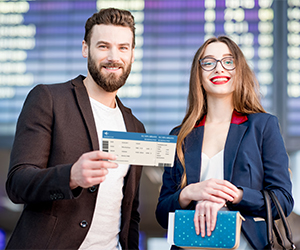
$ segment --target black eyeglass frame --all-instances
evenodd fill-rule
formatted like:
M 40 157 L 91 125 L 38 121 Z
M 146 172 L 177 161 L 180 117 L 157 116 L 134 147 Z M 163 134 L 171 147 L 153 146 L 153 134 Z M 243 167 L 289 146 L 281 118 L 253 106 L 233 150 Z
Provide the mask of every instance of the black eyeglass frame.
M 217 66 L 217 63 L 220 62 L 221 66 L 226 70 L 231 71 L 235 69 L 235 65 L 234 68 L 230 69 L 228 69 L 225 67 L 224 66 L 222 62 L 224 59 L 229 58 L 233 59 L 234 61 L 234 58 L 230 56 L 226 57 L 225 57 L 219 60 L 216 59 L 212 57 L 207 57 L 200 59 L 199 60 L 200 65 L 202 69 L 206 71 L 210 71 L 214 70 Z M 201 61 L 205 59 L 212 59 L 216 61 L 214 62 L 216 62 L 214 67 L 212 69 L 208 70 L 203 68 Z

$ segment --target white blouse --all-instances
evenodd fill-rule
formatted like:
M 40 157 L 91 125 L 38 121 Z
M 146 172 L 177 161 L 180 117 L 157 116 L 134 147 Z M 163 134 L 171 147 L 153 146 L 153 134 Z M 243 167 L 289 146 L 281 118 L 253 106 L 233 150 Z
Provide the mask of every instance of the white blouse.
M 213 157 L 209 158 L 206 154 L 202 152 L 201 169 L 200 178 L 200 182 L 211 178 L 220 179 L 224 180 L 224 150 L 221 150 L 221 151 L 214 155 Z M 247 240 L 242 232 L 241 231 L 240 243 L 239 247 L 236 249 L 243 250 L 248 250 L 253 249 L 249 242 Z M 222 210 L 228 210 L 225 206 Z

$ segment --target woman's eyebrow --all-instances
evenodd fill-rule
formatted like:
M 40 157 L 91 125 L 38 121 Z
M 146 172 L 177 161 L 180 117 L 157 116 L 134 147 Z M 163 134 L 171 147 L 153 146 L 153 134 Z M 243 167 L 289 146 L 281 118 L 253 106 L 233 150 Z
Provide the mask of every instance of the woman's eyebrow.
M 223 57 L 230 56 L 232 56 L 232 54 L 228 53 L 230 54 L 223 54 Z M 216 58 L 212 55 L 205 55 L 204 58 L 209 57 Z

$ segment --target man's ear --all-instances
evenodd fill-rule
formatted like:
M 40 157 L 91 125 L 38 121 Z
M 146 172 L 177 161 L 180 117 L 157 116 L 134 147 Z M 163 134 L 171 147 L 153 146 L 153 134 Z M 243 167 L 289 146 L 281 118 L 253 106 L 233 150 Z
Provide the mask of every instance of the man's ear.
M 88 56 L 88 46 L 85 40 L 83 40 L 82 43 L 82 56 L 85 58 L 89 57 Z

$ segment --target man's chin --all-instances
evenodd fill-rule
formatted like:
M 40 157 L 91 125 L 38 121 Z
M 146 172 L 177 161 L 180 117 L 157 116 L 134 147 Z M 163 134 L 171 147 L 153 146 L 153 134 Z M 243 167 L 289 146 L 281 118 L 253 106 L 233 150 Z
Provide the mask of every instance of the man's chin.
M 107 92 L 114 92 L 121 88 L 125 84 L 125 80 L 124 82 L 120 80 L 120 78 L 111 77 L 111 76 L 109 77 L 102 77 L 103 81 L 97 82 L 96 83 L 103 89 Z
M 104 85 L 100 86 L 100 87 L 107 92 L 111 93 L 116 91 L 118 90 L 123 86 L 125 85 L 123 84 L 124 85 L 119 86 L 121 85 L 115 86 L 117 85 L 102 86 Z

